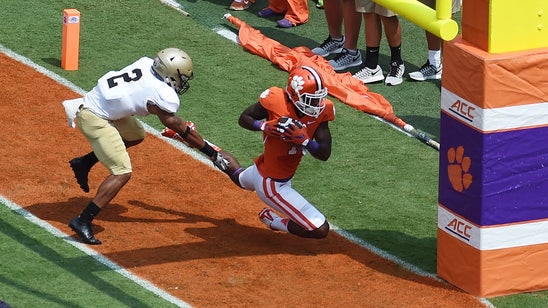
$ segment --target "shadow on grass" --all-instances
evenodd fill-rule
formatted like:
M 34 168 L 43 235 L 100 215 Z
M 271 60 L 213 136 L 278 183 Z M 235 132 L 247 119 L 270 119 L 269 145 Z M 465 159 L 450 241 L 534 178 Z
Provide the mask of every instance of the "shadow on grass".
M 44 292 L 36 283 L 36 277 L 26 277 L 21 273 L 17 275 L 17 279 L 12 279 L 6 275 L 6 272 L 0 273 L 0 284 L 5 284 L 21 293 L 37 298 L 43 303 L 47 302 L 57 304 L 63 307 L 84 307 L 93 302 L 93 293 L 85 293 L 92 289 L 105 296 L 112 298 L 113 302 L 117 302 L 129 307 L 143 307 L 147 304 L 104 279 L 98 276 L 97 273 L 110 270 L 86 255 L 78 257 L 68 257 L 60 253 L 54 249 L 38 240 L 27 235 L 17 228 L 11 225 L 9 221 L 3 221 L 1 231 L 7 236 L 35 253 L 48 262 L 60 266 L 62 270 L 78 278 L 74 280 L 67 280 L 64 285 L 59 287 L 58 290 L 63 289 L 65 293 L 70 293 L 70 297 L 73 301 L 66 300 L 55 295 L 55 291 L 51 290 Z M 41 272 L 46 275 L 51 275 L 48 269 Z M 80 305 L 76 304 L 77 302 L 88 303 Z M 83 290 L 74 290 L 80 286 Z M 80 280 L 86 285 L 82 287 Z M 33 270 L 29 275 L 35 275 Z

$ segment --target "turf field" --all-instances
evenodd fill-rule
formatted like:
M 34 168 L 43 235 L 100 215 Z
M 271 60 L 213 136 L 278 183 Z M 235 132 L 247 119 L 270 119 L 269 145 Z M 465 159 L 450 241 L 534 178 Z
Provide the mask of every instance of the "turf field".
M 175 46 L 186 50 L 194 61 L 196 76 L 189 91 L 182 98 L 181 116 L 193 120 L 205 137 L 232 151 L 245 166 L 260 152 L 261 146 L 256 134 L 248 133 L 237 127 L 237 116 L 266 88 L 272 85 L 284 86 L 287 74 L 267 61 L 247 52 L 217 32 L 221 31 L 236 32 L 235 28 L 221 18 L 230 2 L 212 1 L 179 1 L 191 17 L 185 16 L 158 1 L 150 0 L 124 1 L 25 1 L 3 0 L 0 44 L 88 91 L 105 71 L 121 67 L 143 55 L 151 56 L 164 47 Z M 439 152 L 368 115 L 337 102 L 337 119 L 331 126 L 334 139 L 333 155 L 327 163 L 305 159 L 294 182 L 299 191 L 322 210 L 333 224 L 396 259 L 415 266 L 420 272 L 436 274 L 437 173 Z M 91 303 L 83 306 L 145 306 L 156 307 L 172 305 L 163 299 L 97 262 L 57 237 L 29 222 L 7 207 L 0 207 L 1 250 L 0 299 L 16 307 L 32 306 L 38 303 L 59 307 L 73 306 L 75 302 Z M 439 82 L 416 83 L 406 79 L 402 85 L 388 88 L 382 84 L 371 85 L 371 91 L 384 95 L 393 105 L 396 115 L 439 141 Z M 259 0 L 246 12 L 231 12 L 267 35 L 291 47 L 303 45 L 313 48 L 321 43 L 327 34 L 322 10 L 311 7 L 310 21 L 305 25 L 285 30 L 274 27 L 275 19 L 261 19 L 256 16 L 257 11 L 266 6 L 268 1 Z M 82 14 L 80 66 L 78 71 L 65 71 L 60 68 L 62 13 L 64 8 L 77 8 Z M 404 20 L 402 52 L 407 72 L 418 69 L 425 61 L 426 49 L 423 30 Z M 488 299 L 496 307 L 539 307 L 548 305 L 547 291 Z M 381 66 L 388 67 L 388 49 L 384 39 L 381 48 Z M 163 128 L 158 122 L 148 118 L 143 120 L 156 129 Z M 359 46 L 364 49 L 363 29 Z

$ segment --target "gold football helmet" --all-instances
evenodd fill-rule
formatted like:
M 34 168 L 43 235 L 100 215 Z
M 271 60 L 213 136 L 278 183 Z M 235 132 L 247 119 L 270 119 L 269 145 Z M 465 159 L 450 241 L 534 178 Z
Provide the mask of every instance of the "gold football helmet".
M 191 59 L 187 53 L 177 48 L 167 48 L 158 52 L 157 56 L 154 59 L 152 67 L 153 71 L 161 77 L 163 81 L 173 88 L 179 95 L 187 91 L 189 87 L 189 82 L 193 77 L 193 64 Z

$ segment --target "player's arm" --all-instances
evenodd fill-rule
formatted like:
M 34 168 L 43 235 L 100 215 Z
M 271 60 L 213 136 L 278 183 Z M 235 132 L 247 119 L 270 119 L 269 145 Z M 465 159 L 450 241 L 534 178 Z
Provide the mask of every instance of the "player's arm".
M 262 106 L 259 102 L 251 105 L 244 110 L 241 114 L 239 118 L 239 125 L 244 128 L 249 130 L 256 131 L 263 131 L 267 135 L 277 137 L 281 137 L 281 131 L 275 126 L 278 122 L 277 119 L 266 121 L 269 117 L 269 113 L 267 109 Z
M 177 133 L 192 147 L 200 149 L 206 144 L 202 137 L 197 131 L 192 129 L 179 117 L 172 113 L 167 112 L 152 104 L 148 104 L 148 110 L 153 114 L 155 114 L 164 125 Z
M 228 167 L 229 162 L 217 151 L 208 144 L 196 130 L 194 130 L 184 122 L 181 118 L 172 113 L 162 110 L 157 106 L 149 103 L 147 106 L 149 112 L 156 115 L 162 123 L 164 125 L 177 133 L 192 147 L 197 149 L 208 156 L 218 168 L 224 171 L 229 168 Z
M 251 105 L 246 108 L 241 114 L 239 118 L 239 125 L 244 128 L 249 130 L 256 131 L 261 130 L 261 125 L 264 120 L 268 118 L 268 110 L 263 107 L 259 102 Z
M 325 161 L 329 158 L 331 154 L 332 144 L 332 138 L 328 124 L 328 120 L 320 124 L 316 130 L 312 139 L 307 143 L 305 147 L 311 155 L 317 159 Z

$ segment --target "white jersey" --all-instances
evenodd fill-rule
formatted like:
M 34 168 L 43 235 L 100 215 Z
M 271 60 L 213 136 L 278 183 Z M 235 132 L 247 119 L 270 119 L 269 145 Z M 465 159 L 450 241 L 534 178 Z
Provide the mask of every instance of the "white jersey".
M 180 103 L 179 97 L 175 90 L 155 76 L 152 71 L 153 58 L 143 57 L 142 58 L 118 71 L 110 71 L 100 78 L 96 86 L 84 96 L 84 107 L 89 109 L 98 116 L 106 120 L 116 120 L 134 115 L 145 116 L 150 114 L 147 109 L 147 102 L 150 102 L 166 112 L 174 113 L 178 110 Z

